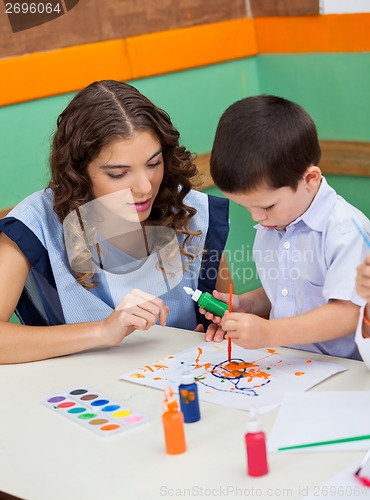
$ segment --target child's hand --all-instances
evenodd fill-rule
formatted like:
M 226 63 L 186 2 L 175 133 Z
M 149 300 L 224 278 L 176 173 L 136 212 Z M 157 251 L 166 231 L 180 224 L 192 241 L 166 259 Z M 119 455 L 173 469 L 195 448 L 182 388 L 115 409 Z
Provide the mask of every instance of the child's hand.
M 164 304 L 162 300 L 152 295 L 137 289 L 135 289 L 128 293 L 125 297 L 116 307 L 115 311 L 107 318 L 101 322 L 101 336 L 106 338 L 107 345 L 115 345 L 119 343 L 128 335 L 137 329 L 143 330 L 147 330 L 156 323 L 159 317 L 161 326 L 165 326 L 169 310 Z
M 231 338 L 235 344 L 248 349 L 255 349 L 263 347 L 268 347 L 275 344 L 270 340 L 270 321 L 249 313 L 233 313 L 226 312 L 222 320 L 222 327 L 225 332 L 226 330 L 226 336 Z
M 215 324 L 211 324 L 207 329 L 207 330 L 205 334 L 205 341 L 210 342 L 208 341 L 220 342 L 225 338 L 226 332 L 223 331 L 221 327 L 220 327 Z M 195 329 L 196 332 L 204 332 L 204 328 L 202 324 L 199 324 Z
M 370 255 L 367 255 L 363 263 L 357 267 L 356 286 L 356 292 L 370 304 Z
M 200 313 L 205 315 L 206 319 L 210 320 L 217 325 L 220 325 L 222 320 L 220 317 L 216 316 L 202 308 L 199 308 Z M 212 294 L 215 298 L 224 302 L 227 303 L 229 302 L 229 294 L 227 293 L 223 293 L 219 292 L 215 289 Z M 232 297 L 232 303 L 233 311 L 239 311 L 240 309 L 240 300 L 238 295 L 233 294 Z
M 226 332 L 219 326 L 213 323 L 213 324 L 209 325 L 205 334 L 205 342 L 209 342 L 213 341 L 217 343 L 223 341 L 225 337 Z

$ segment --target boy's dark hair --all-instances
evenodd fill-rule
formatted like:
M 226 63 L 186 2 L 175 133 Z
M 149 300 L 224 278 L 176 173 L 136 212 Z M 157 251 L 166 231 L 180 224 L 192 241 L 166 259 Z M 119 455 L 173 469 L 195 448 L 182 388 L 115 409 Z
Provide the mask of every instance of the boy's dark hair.
M 275 189 L 287 186 L 291 187 L 295 190 L 306 169 L 311 165 L 318 165 L 321 153 L 315 124 L 307 112 L 300 106 L 290 101 L 280 97 L 269 95 L 258 95 L 240 100 L 231 105 L 222 115 L 217 128 L 210 161 L 211 175 L 215 183 L 222 191 L 230 193 L 246 193 L 254 190 L 262 185 Z

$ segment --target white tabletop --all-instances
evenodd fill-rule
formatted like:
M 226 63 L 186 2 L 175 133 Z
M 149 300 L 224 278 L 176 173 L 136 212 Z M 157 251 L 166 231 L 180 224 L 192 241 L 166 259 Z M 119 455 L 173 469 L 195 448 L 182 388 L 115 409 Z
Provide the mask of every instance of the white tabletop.
M 27 500 L 131 500 L 173 498 L 282 498 L 297 499 L 362 456 L 363 452 L 284 454 L 269 455 L 269 474 L 259 478 L 252 478 L 246 474 L 246 455 L 244 441 L 247 412 L 201 402 L 201 421 L 185 425 L 187 453 L 174 456 L 166 454 L 161 420 L 163 391 L 120 380 L 119 376 L 127 371 L 155 361 L 162 357 L 200 343 L 203 338 L 202 334 L 170 328 L 153 327 L 149 332 L 136 332 L 115 348 L 88 352 L 34 363 L 0 366 L 1 396 L 0 445 L 0 490 Z M 80 386 L 86 386 L 119 403 L 126 403 L 149 416 L 149 423 L 104 439 L 40 404 L 44 398 Z M 310 354 L 311 358 L 334 361 L 350 369 L 327 380 L 311 390 L 370 390 L 370 374 L 362 362 Z M 277 413 L 276 409 L 262 416 L 262 425 L 268 436 Z M 286 349 L 278 349 L 285 353 L 307 357 L 307 353 Z

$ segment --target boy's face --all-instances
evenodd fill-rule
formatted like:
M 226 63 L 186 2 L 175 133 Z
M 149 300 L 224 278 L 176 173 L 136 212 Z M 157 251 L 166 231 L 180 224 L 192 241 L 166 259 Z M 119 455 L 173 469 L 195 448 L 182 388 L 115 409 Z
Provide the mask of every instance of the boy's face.
M 270 188 L 265 186 L 244 194 L 238 194 L 222 193 L 228 198 L 238 204 L 245 207 L 250 213 L 254 221 L 267 228 L 274 229 L 283 230 L 292 222 L 304 213 L 309 207 L 319 188 L 319 183 L 313 186 L 304 178 L 299 182 L 296 192 L 290 187 L 284 187 L 276 189 Z

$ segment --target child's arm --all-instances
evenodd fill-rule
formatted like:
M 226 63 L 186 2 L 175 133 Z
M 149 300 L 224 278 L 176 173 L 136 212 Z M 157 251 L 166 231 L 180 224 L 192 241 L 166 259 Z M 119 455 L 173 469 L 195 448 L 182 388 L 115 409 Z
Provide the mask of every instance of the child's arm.
M 360 315 L 355 338 L 359 351 L 366 365 L 370 369 L 370 292 L 370 255 L 368 255 L 362 264 L 357 267 L 356 284 L 356 293 L 366 300 L 366 303 L 363 310 Z
M 166 322 L 168 311 L 163 301 L 138 290 L 130 292 L 111 315 L 103 321 L 53 326 L 25 326 L 8 322 L 17 304 L 25 284 L 30 268 L 30 264 L 17 245 L 6 236 L 0 232 L 0 261 L 1 265 L 0 280 L 0 364 L 28 362 L 69 354 L 93 348 L 111 346 L 120 343 L 125 337 L 136 329 L 145 330 L 154 325 L 159 317 L 162 325 Z
M 355 331 L 360 307 L 349 301 L 336 300 L 303 314 L 292 317 L 266 320 L 252 314 L 238 313 L 225 313 L 221 326 L 235 343 L 245 348 L 253 349 L 257 348 L 321 342 L 346 336 Z
M 356 292 L 363 298 L 367 301 L 364 312 L 364 318 L 370 319 L 370 254 L 365 259 L 363 263 L 357 267 L 356 284 Z M 362 332 L 364 338 L 370 337 L 370 326 L 369 321 L 363 320 L 362 325 Z

